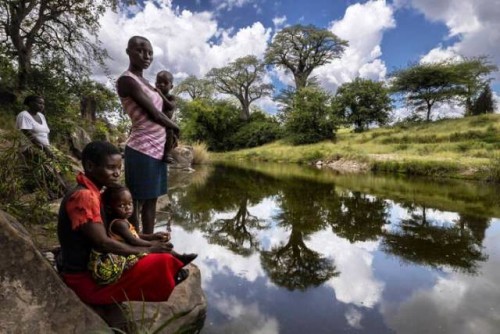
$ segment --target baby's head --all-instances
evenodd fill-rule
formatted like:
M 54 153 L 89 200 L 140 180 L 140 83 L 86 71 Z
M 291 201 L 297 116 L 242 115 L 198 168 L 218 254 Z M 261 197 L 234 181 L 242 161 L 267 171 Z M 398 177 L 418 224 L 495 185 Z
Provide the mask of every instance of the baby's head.
M 124 219 L 128 219 L 132 215 L 133 211 L 133 203 L 132 196 L 128 188 L 124 186 L 120 185 L 115 185 L 107 188 L 102 194 L 102 199 L 107 212 L 114 218 Z
M 157 89 L 161 91 L 164 94 L 168 94 L 173 87 L 173 81 L 174 79 L 172 74 L 168 71 L 161 71 L 157 74 L 156 78 L 156 82 L 155 85 Z

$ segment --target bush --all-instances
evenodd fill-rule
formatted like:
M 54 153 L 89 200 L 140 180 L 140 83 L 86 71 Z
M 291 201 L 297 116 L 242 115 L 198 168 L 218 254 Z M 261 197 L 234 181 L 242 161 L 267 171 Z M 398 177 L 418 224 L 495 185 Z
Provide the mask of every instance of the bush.
M 331 97 L 325 92 L 317 88 L 311 87 L 306 87 L 293 94 L 290 99 L 286 102 L 286 106 L 281 112 L 281 117 L 284 121 L 284 126 L 285 138 L 294 145 L 315 143 L 327 139 L 334 139 L 336 130 L 339 123 L 333 112 L 330 101 Z
M 239 128 L 237 132 L 232 135 L 230 141 L 233 145 L 232 149 L 249 148 L 263 145 L 281 138 L 282 132 L 279 123 L 271 118 L 265 119 L 258 118 L 256 121 L 251 118 L 249 123 L 244 124 Z
M 227 150 L 232 147 L 230 140 L 231 136 L 235 133 L 240 126 L 242 121 L 239 120 L 239 109 L 227 101 L 219 101 L 213 102 L 201 100 L 194 100 L 186 104 L 181 112 L 184 116 L 181 123 L 181 132 L 182 138 L 190 142 L 194 142 L 201 141 L 205 142 L 209 150 L 218 151 L 222 151 Z

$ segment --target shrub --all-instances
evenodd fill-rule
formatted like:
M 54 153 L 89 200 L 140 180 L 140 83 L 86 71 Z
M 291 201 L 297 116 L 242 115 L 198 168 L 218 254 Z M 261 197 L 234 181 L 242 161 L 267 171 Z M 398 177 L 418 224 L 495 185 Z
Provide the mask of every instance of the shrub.
M 339 122 L 333 111 L 331 104 L 331 98 L 326 92 L 314 87 L 306 87 L 293 94 L 286 102 L 286 106 L 281 112 L 281 118 L 284 119 L 284 134 L 286 139 L 295 145 L 315 143 L 327 139 L 334 139 L 336 130 L 339 124 Z
M 193 149 L 193 165 L 197 165 L 201 164 L 206 163 L 209 161 L 209 154 L 207 150 L 207 146 L 205 143 L 201 142 L 197 142 L 192 145 Z
M 233 134 L 230 140 L 233 146 L 233 149 L 247 148 L 259 146 L 281 138 L 282 132 L 278 122 L 271 119 L 257 120 L 252 120 L 251 118 L 250 122 L 243 125 L 239 128 L 237 132 Z

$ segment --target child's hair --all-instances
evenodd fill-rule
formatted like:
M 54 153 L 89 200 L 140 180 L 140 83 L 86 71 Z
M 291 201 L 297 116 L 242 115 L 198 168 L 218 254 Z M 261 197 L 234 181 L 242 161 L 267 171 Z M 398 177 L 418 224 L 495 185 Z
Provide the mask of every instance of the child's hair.
M 102 193 L 101 197 L 103 202 L 106 207 L 109 206 L 112 201 L 117 198 L 119 194 L 125 191 L 129 191 L 130 190 L 126 187 L 122 185 L 113 185 L 111 186 L 106 188 L 104 192 Z
M 172 73 L 168 71 L 164 70 L 161 71 L 157 73 L 157 77 L 161 75 L 165 75 L 172 84 L 174 80 Z

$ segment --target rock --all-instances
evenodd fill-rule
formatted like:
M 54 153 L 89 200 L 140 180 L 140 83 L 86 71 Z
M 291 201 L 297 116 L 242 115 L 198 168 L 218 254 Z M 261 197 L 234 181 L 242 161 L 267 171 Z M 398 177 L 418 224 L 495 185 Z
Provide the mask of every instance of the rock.
M 102 333 L 113 333 L 100 317 L 84 304 L 79 299 L 63 282 L 48 262 L 35 247 L 27 231 L 16 219 L 0 210 L 0 251 L 2 255 L 0 262 L 0 333 L 85 333 L 93 331 L 98 331 Z
M 142 319 L 149 330 L 140 332 L 152 332 L 161 326 L 167 324 L 159 333 L 191 333 L 195 332 L 203 327 L 206 314 L 207 304 L 205 296 L 201 287 L 201 275 L 199 269 L 195 265 L 191 264 L 187 267 L 189 270 L 189 275 L 187 279 L 179 284 L 175 289 L 167 302 L 156 303 L 130 302 L 131 313 L 136 317 L 136 323 L 141 323 Z
M 74 131 L 70 134 L 70 148 L 73 154 L 79 159 L 81 159 L 81 154 L 83 150 L 83 149 L 87 144 L 91 142 L 91 139 L 89 135 L 84 129 L 80 127 L 76 127 Z
M 175 161 L 175 163 L 169 165 L 170 168 L 183 169 L 187 171 L 192 171 L 191 164 L 192 166 L 193 158 L 193 147 L 191 146 L 178 146 L 172 150 L 171 154 Z

